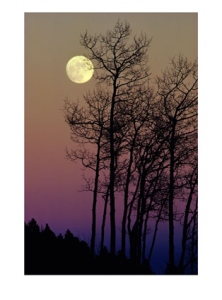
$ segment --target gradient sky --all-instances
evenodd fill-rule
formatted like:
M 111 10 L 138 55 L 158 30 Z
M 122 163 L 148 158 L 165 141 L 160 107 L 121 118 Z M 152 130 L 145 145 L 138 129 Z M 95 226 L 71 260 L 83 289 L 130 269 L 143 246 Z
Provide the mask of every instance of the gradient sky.
M 130 13 L 126 14 L 80 13 L 25 13 L 25 20 L 25 221 L 35 218 L 39 225 L 44 226 L 47 222 L 55 233 L 64 233 L 67 228 L 80 237 L 89 241 L 91 229 L 91 211 L 92 195 L 88 193 L 80 193 L 82 178 L 81 166 L 65 159 L 65 148 L 74 146 L 70 139 L 69 126 L 65 123 L 62 110 L 65 97 L 75 100 L 83 101 L 82 95 L 96 86 L 94 78 L 84 84 L 76 84 L 70 81 L 66 74 L 65 68 L 69 59 L 74 56 L 87 54 L 79 42 L 81 33 L 87 31 L 92 34 L 105 33 L 107 29 L 112 29 L 118 18 L 122 21 L 126 20 L 130 23 L 133 35 L 143 32 L 147 34 L 148 38 L 153 38 L 149 51 L 150 64 L 152 76 L 159 74 L 169 63 L 169 59 L 180 53 L 184 54 L 191 61 L 197 58 L 197 14 L 193 13 Z M 122 214 L 117 212 L 117 220 Z M 102 224 L 98 218 L 98 225 Z M 102 209 L 101 203 L 99 209 Z

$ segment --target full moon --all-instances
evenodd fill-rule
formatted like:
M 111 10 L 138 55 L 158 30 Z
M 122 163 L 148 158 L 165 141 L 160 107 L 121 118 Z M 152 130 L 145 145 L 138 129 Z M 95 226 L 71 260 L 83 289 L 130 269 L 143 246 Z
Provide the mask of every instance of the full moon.
M 69 60 L 66 66 L 66 73 L 70 80 L 76 83 L 84 83 L 90 80 L 93 75 L 94 71 L 94 68 L 92 62 L 87 58 L 83 56 L 75 56 Z

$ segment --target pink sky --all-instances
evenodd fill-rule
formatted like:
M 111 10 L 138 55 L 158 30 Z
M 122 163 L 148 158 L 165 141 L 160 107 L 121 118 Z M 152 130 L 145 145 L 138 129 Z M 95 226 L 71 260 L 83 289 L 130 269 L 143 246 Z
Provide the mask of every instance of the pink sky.
M 82 172 L 80 164 L 75 164 L 65 159 L 65 148 L 75 147 L 70 138 L 68 125 L 64 121 L 62 109 L 65 97 L 83 102 L 83 96 L 86 91 L 91 90 L 95 87 L 95 78 L 84 84 L 75 84 L 68 79 L 65 70 L 66 64 L 70 58 L 76 55 L 84 55 L 85 51 L 79 42 L 80 34 L 88 30 L 91 34 L 103 32 L 113 27 L 118 18 L 130 22 L 133 34 L 145 32 L 149 38 L 153 37 L 149 53 L 151 72 L 156 75 L 167 66 L 170 58 L 181 52 L 191 60 L 197 58 L 197 14 L 88 14 L 26 13 L 25 18 L 25 221 L 35 218 L 39 225 L 45 226 L 47 222 L 56 233 L 64 232 L 68 228 L 76 234 L 83 236 L 90 237 L 91 227 L 91 213 L 92 195 L 88 193 L 80 193 L 82 178 Z M 121 219 L 121 208 L 117 212 L 117 220 Z M 101 213 L 98 220 L 99 228 L 101 223 Z M 101 201 L 99 211 L 103 209 Z M 109 211 L 107 215 L 109 222 Z

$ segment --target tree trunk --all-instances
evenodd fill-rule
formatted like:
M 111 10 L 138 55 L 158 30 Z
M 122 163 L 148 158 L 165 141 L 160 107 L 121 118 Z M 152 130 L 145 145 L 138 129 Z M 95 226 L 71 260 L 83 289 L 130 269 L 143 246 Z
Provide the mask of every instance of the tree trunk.
M 92 229 L 91 246 L 91 250 L 93 257 L 95 254 L 95 246 L 96 228 L 96 210 L 97 196 L 98 186 L 99 174 L 100 156 L 100 141 L 102 133 L 101 131 L 100 136 L 98 142 L 97 154 L 96 171 L 95 176 L 95 180 L 93 196 L 93 200 L 92 215 Z
M 156 221 L 154 233 L 152 242 L 148 257 L 148 263 L 150 263 L 151 258 L 154 246 L 156 239 L 156 237 L 158 229 L 158 224 L 160 220 L 162 211 L 165 201 L 163 201 L 163 202 L 160 209 L 157 220 Z
M 104 245 L 104 240 L 105 224 L 106 218 L 107 208 L 109 193 L 109 186 L 108 186 L 105 198 L 104 201 L 105 199 L 104 210 L 102 223 L 101 232 L 101 239 L 100 252 L 102 252 Z
M 145 260 L 146 243 L 147 225 L 149 216 L 149 210 L 147 210 L 146 215 L 146 216 L 144 224 L 143 240 L 143 244 L 142 255 L 142 262 L 146 261 Z
M 137 219 L 137 225 L 138 223 L 137 232 L 137 253 L 138 263 L 142 262 L 141 261 L 141 248 L 142 233 L 143 221 L 143 217 L 145 213 L 145 199 L 144 195 L 145 185 L 146 173 L 144 167 L 140 185 L 140 192 L 138 208 Z
M 122 223 L 122 236 L 121 251 L 124 258 L 126 254 L 126 252 L 125 254 L 126 248 L 126 224 L 128 205 L 128 199 L 129 187 L 131 172 L 131 168 L 133 160 L 133 154 L 134 144 L 134 140 L 130 151 L 130 157 L 129 164 L 127 172 L 127 176 L 125 188 L 124 201 L 124 209 Z
M 171 138 L 170 147 L 170 179 L 169 198 L 169 270 L 170 272 L 174 272 L 175 265 L 174 262 L 174 219 L 173 221 L 174 215 L 173 205 L 174 197 L 174 161 L 175 141 L 175 122 L 173 125 Z
M 129 237 L 130 249 L 130 260 L 135 260 L 134 253 L 136 257 L 136 251 L 132 250 L 136 246 L 136 242 L 134 226 L 133 227 L 131 231 L 131 216 L 134 202 L 135 202 L 140 182 L 140 176 L 138 179 L 136 188 L 134 193 L 133 198 L 130 204 L 128 216 L 128 223 L 127 225 Z
M 110 116 L 110 228 L 111 232 L 110 241 L 110 251 L 112 256 L 115 256 L 116 240 L 116 236 L 115 215 L 115 195 L 114 191 L 115 183 L 115 161 L 114 140 L 114 109 L 115 105 L 116 89 L 116 77 L 114 80 L 113 87 L 113 91 L 111 107 Z
M 184 221 L 183 228 L 182 245 L 182 249 L 181 256 L 180 260 L 179 267 L 182 273 L 183 271 L 184 273 L 184 259 L 186 248 L 187 235 L 188 225 L 188 218 L 191 204 L 192 200 L 192 197 L 196 183 L 197 182 L 195 182 L 192 188 L 191 188 L 187 203 L 185 211 Z
M 195 252 L 197 252 L 194 249 L 196 245 L 196 249 L 197 251 L 197 241 L 195 241 L 196 227 L 197 227 L 196 223 L 197 215 L 197 199 L 196 201 L 196 205 L 194 214 L 193 227 L 192 232 L 192 236 L 191 253 L 192 257 L 191 264 L 191 274 L 194 274 L 194 268 L 195 256 Z
M 144 223 L 143 241 L 142 258 L 142 262 L 146 261 L 145 260 L 145 257 L 146 243 L 147 225 L 149 217 L 149 213 L 151 209 L 151 206 L 153 201 L 153 197 L 151 194 L 150 201 L 149 205 L 147 209 L 146 216 Z M 146 199 L 148 199 L 152 185 L 151 183 L 146 193 Z
M 145 260 L 145 257 L 146 243 L 147 226 L 149 216 L 150 208 L 151 210 L 151 205 L 153 201 L 153 197 L 151 195 L 150 201 L 146 214 L 146 216 L 144 224 L 143 242 L 142 257 L 142 262 L 146 261 Z M 150 186 L 148 191 L 150 191 L 151 187 L 151 184 Z M 147 191 L 147 195 L 148 197 L 148 193 Z

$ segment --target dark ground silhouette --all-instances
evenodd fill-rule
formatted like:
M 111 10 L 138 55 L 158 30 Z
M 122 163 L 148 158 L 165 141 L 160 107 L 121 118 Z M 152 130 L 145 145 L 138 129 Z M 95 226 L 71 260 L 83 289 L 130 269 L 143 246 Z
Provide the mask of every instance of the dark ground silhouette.
M 107 275 L 113 274 L 114 275 L 153 274 L 153 273 L 148 263 L 139 264 L 126 258 L 122 258 L 120 254 L 112 257 L 105 247 L 100 255 L 96 255 L 94 258 L 89 247 L 86 242 L 81 241 L 68 230 L 66 232 L 64 238 L 61 234 L 56 236 L 47 223 L 44 230 L 41 231 L 38 225 L 33 218 L 28 224 L 25 224 L 25 275 L 87 275 L 92 275 L 96 274 Z

